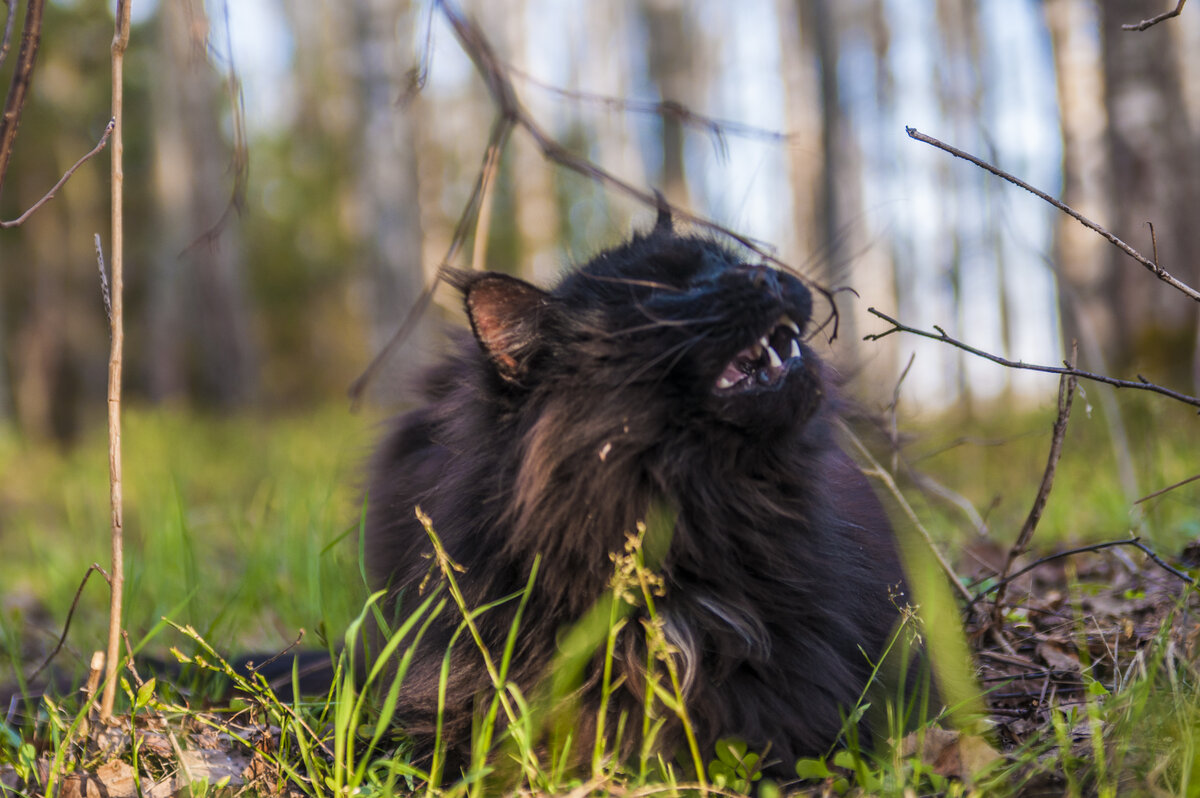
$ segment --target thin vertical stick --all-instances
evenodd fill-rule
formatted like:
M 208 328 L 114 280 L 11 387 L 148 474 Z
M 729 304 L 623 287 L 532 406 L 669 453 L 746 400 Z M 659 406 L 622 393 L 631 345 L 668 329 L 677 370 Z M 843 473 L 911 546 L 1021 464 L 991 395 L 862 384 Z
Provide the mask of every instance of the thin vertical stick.
M 111 267 L 111 341 L 109 365 L 108 400 L 112 568 L 111 597 L 105 685 L 101 705 L 101 720 L 107 723 L 111 720 L 117 685 L 116 670 L 120 655 L 120 638 L 124 576 L 123 561 L 123 516 L 120 408 L 121 398 L 123 335 L 123 62 L 130 31 L 130 0 L 117 0 L 115 30 L 111 48 L 112 72 L 112 117 L 114 121 L 111 155 L 111 212 L 112 216 Z

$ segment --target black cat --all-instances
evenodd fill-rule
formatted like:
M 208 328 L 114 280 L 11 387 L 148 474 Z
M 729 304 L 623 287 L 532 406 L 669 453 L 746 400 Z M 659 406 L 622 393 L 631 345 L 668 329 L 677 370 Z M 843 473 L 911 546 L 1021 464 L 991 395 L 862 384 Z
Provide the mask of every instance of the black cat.
M 657 567 L 666 588 L 657 605 L 683 681 L 688 714 L 705 757 L 719 737 L 737 737 L 774 760 L 785 775 L 798 756 L 825 753 L 868 682 L 871 668 L 897 623 L 903 580 L 890 524 L 866 480 L 835 443 L 825 372 L 804 340 L 813 302 L 805 285 L 787 273 L 743 260 L 708 239 L 679 235 L 663 217 L 651 232 L 596 257 L 548 292 L 498 273 L 454 273 L 475 335 L 429 374 L 425 406 L 400 418 L 375 457 L 369 488 L 367 550 L 377 583 L 391 588 L 392 608 L 401 617 L 420 603 L 433 549 L 414 508 L 428 514 L 450 557 L 466 569 L 456 576 L 469 607 L 478 607 L 524 590 L 536 556 L 543 558 L 520 625 L 510 677 L 528 696 L 545 676 L 561 632 L 582 617 L 608 589 L 615 553 L 652 507 L 665 507 L 675 520 L 668 548 Z M 401 690 L 397 714 L 401 726 L 426 745 L 435 730 L 439 669 L 462 614 L 452 606 L 429 627 Z M 442 733 L 452 752 L 467 752 L 476 696 L 493 694 L 476 644 L 462 634 L 453 651 Z M 514 599 L 485 612 L 476 621 L 484 642 L 497 660 L 518 604 Z M 610 711 L 639 712 L 642 659 L 619 655 L 615 668 L 627 678 Z M 589 734 L 599 691 L 583 689 L 580 738 Z M 678 721 L 671 721 L 660 738 L 667 747 L 680 741 Z

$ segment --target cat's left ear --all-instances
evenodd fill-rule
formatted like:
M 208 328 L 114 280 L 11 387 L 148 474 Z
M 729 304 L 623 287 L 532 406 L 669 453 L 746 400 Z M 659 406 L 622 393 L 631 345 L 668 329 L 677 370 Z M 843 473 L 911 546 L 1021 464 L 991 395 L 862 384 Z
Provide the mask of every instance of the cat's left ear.
M 497 273 L 484 272 L 473 275 L 460 286 L 463 291 L 465 305 L 475 337 L 502 377 L 510 382 L 520 382 L 527 370 L 533 356 L 540 346 L 540 331 L 543 318 L 550 303 L 549 295 L 537 287 L 516 278 Z

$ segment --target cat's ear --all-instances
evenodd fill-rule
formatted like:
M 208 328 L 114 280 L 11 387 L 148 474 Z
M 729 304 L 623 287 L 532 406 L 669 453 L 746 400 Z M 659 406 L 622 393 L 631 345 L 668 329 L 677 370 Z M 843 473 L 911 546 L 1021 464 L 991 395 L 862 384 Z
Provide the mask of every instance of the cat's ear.
M 513 382 L 520 382 L 534 353 L 540 348 L 540 331 L 543 315 L 550 302 L 549 295 L 531 284 L 503 274 L 484 272 L 473 275 L 461 285 L 466 309 L 475 337 L 502 377 Z

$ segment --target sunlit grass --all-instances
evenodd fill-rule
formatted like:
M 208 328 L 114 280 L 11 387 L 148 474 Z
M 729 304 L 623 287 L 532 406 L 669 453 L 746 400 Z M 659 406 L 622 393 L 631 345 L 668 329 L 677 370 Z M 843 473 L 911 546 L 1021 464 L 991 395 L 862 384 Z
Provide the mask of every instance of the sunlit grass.
M 357 480 L 374 428 L 373 422 L 339 407 L 301 417 L 216 419 L 167 410 L 132 410 L 125 417 L 126 628 L 136 638 L 185 601 L 172 620 L 193 625 L 209 638 L 239 649 L 280 650 L 305 628 L 307 645 L 321 645 L 311 636 L 322 627 L 337 636 L 361 606 L 365 591 L 358 574 L 354 540 L 339 540 L 355 527 L 361 497 Z M 94 561 L 107 569 L 109 526 L 107 456 L 102 429 L 95 431 L 70 452 L 23 445 L 10 436 L 0 443 L 0 520 L 4 554 L 0 566 L 5 626 L 45 637 L 58 633 L 85 568 Z M 108 591 L 95 576 L 78 607 L 69 644 L 84 656 L 101 645 Z
M 361 577 L 356 546 L 361 470 L 377 425 L 337 407 L 303 417 L 216 419 L 167 410 L 135 410 L 126 414 L 127 625 L 134 643 L 164 615 L 188 631 L 165 626 L 150 644 L 160 656 L 173 646 L 192 656 L 212 645 L 206 660 L 221 669 L 217 656 L 282 649 L 306 628 L 305 647 L 326 647 L 319 631 L 340 649 L 344 634 L 363 634 L 375 621 Z M 1109 695 L 1099 683 L 1088 704 L 1062 708 L 1048 737 L 1010 753 L 971 786 L 945 779 L 918 758 L 859 749 L 849 734 L 847 750 L 800 763 L 805 786 L 829 795 L 866 787 L 872 794 L 1015 794 L 1040 772 L 1057 771 L 1065 794 L 1120 794 L 1149 788 L 1171 795 L 1200 794 L 1200 693 L 1184 652 L 1172 649 L 1165 633 Z M 108 564 L 107 460 L 101 430 L 67 453 L 0 436 L 0 602 L 0 634 L 6 659 L 49 649 L 88 563 Z M 738 791 L 764 790 L 755 756 L 732 741 L 719 751 L 685 750 L 679 761 L 643 756 L 623 765 L 599 744 L 577 758 L 592 770 L 567 769 L 565 748 L 545 747 L 545 704 L 505 686 L 503 658 L 497 662 L 497 692 L 483 723 L 466 779 L 444 772 L 430 795 L 455 796 L 513 788 L 512 777 L 536 793 L 564 792 L 590 785 L 599 793 L 643 789 L 675 795 L 704 778 Z M 386 795 L 418 788 L 438 763 L 411 763 L 406 740 L 390 727 L 391 700 L 367 696 L 349 678 L 340 678 L 326 701 L 292 707 L 253 689 L 256 716 L 282 730 L 281 769 L 310 793 Z M 1107 425 L 1077 405 L 1055 487 L 1034 545 L 1125 537 L 1134 528 L 1170 557 L 1197 530 L 1199 482 L 1132 513 L 1119 480 Z M 998 444 L 969 443 L 919 461 L 919 466 L 975 502 L 1002 547 L 1011 541 L 1029 509 L 1045 460 L 1052 410 L 1027 416 L 995 415 L 969 422 L 947 418 L 914 432 L 908 452 L 931 452 L 964 435 Z M 1141 491 L 1148 492 L 1195 473 L 1200 442 L 1191 413 L 1136 406 L 1128 428 Z M 95 578 L 81 602 L 64 659 L 82 658 L 102 645 L 108 593 Z M 431 612 L 454 612 L 452 596 L 444 591 L 392 638 L 391 657 L 367 662 L 379 695 L 398 690 L 396 665 Z M 943 540 L 962 540 L 970 529 L 958 511 L 909 493 Z M 125 704 L 177 718 L 190 711 L 160 685 L 139 698 L 134 685 Z M 579 632 L 590 646 L 611 646 L 613 627 L 625 621 L 615 605 L 598 608 L 594 627 Z M 662 712 L 681 710 L 667 658 L 660 662 Z M 76 716 L 65 710 L 58 721 L 42 721 L 41 738 L 53 750 Z M 21 763 L 20 739 L 0 740 L 0 761 Z M 551 687 L 551 696 L 570 691 L 569 679 Z M 356 647 L 342 652 L 343 676 Z M 563 636 L 564 656 L 570 655 L 572 636 Z M 1169 435 L 1146 424 L 1172 426 Z

